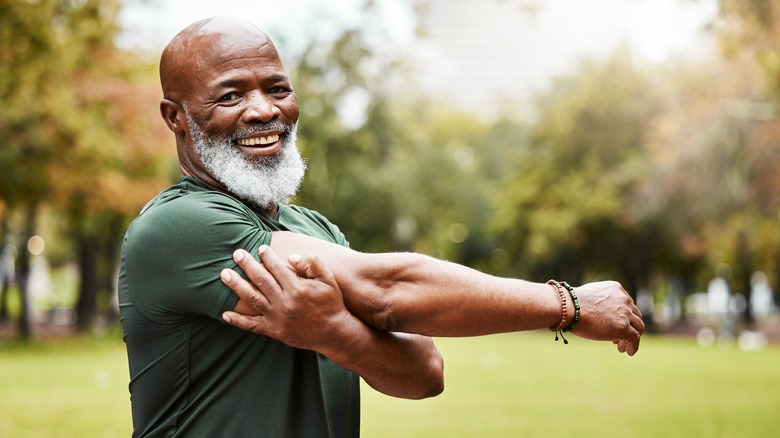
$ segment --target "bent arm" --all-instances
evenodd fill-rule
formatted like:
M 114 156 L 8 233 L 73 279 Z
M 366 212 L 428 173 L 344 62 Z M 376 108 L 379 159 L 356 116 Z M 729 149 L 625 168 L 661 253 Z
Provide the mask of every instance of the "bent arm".
M 367 324 L 384 330 L 422 334 L 430 336 L 473 336 L 504 332 L 528 330 L 554 326 L 561 320 L 561 303 L 558 295 L 550 285 L 488 275 L 464 266 L 413 253 L 366 254 L 310 237 L 287 232 L 274 232 L 270 246 L 283 257 L 293 254 L 317 254 L 332 271 L 342 292 L 347 309 Z M 613 341 L 620 351 L 633 355 L 637 350 L 644 327 L 639 310 L 618 282 L 599 282 L 585 285 L 576 289 L 582 310 L 579 324 L 572 333 L 587 339 Z M 573 319 L 573 305 L 568 305 L 568 322 Z
M 268 249 L 259 254 L 264 264 L 259 264 L 244 250 L 235 251 L 234 257 L 263 294 L 250 295 L 258 290 L 231 270 L 222 271 L 222 280 L 241 297 L 249 296 L 248 301 L 240 300 L 234 309 L 236 313 L 227 312 L 224 317 L 230 323 L 243 319 L 248 322 L 241 328 L 276 339 L 293 347 L 316 351 L 343 367 L 359 375 L 374 389 L 391 396 L 416 399 L 438 395 L 443 389 L 443 359 L 430 338 L 417 335 L 384 332 L 368 326 L 344 308 L 343 297 L 333 276 L 316 257 L 302 257 L 291 260 L 289 265 L 282 262 L 272 250 Z M 247 260 L 255 263 L 246 266 Z

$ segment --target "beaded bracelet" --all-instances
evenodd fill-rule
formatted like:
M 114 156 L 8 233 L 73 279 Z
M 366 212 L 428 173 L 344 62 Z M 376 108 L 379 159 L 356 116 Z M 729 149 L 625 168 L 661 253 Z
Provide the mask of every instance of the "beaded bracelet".
M 580 305 L 577 296 L 574 291 L 574 288 L 564 281 L 561 281 L 560 284 L 567 290 L 571 297 L 574 304 L 575 309 L 575 313 L 574 318 L 572 322 L 568 327 L 562 328 L 562 332 L 568 332 L 573 330 L 579 321 L 580 317 Z
M 548 280 L 547 283 L 553 286 L 558 293 L 561 301 L 561 307 L 562 315 L 560 323 L 556 326 L 549 327 L 551 328 L 549 329 L 555 333 L 555 341 L 559 341 L 559 335 L 563 340 L 565 345 L 569 342 L 563 337 L 562 330 L 566 326 L 567 306 L 567 301 L 565 297 L 566 289 L 558 282 L 554 280 Z

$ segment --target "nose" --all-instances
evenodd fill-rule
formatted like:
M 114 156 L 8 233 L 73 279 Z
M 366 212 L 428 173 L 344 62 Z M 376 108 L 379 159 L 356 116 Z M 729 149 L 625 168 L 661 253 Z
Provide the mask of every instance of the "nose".
M 275 103 L 273 98 L 259 91 L 254 91 L 247 96 L 247 100 L 246 107 L 242 115 L 242 120 L 246 123 L 250 123 L 254 121 L 260 121 L 265 123 L 269 122 L 277 117 L 281 114 L 281 110 Z

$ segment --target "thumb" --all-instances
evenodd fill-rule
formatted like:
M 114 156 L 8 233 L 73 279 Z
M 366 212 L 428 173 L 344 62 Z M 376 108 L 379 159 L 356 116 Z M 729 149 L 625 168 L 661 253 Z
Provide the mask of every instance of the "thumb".
M 332 274 L 319 257 L 315 256 L 304 256 L 297 254 L 291 254 L 288 259 L 291 266 L 295 268 L 299 275 L 304 278 L 311 279 L 315 279 L 332 276 Z

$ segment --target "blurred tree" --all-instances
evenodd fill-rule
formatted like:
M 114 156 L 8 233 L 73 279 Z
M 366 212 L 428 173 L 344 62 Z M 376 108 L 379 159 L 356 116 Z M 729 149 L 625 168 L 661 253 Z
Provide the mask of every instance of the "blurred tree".
M 556 80 L 550 92 L 540 98 L 537 122 L 531 129 L 529 143 L 497 198 L 496 224 L 509 244 L 508 250 L 515 260 L 518 273 L 538 280 L 550 277 L 566 278 L 577 282 L 606 275 L 623 281 L 633 293 L 649 282 L 654 261 L 664 244 L 662 236 L 657 233 L 659 227 L 640 216 L 632 209 L 637 188 L 648 170 L 644 164 L 646 154 L 645 139 L 648 123 L 657 112 L 659 104 L 647 77 L 633 65 L 627 50 L 621 48 L 604 64 L 585 63 L 576 74 Z
M 68 36 L 60 3 L 54 1 L 34 3 L 16 0 L 1 0 L 0 8 L 0 99 L 4 106 L 0 119 L 0 136 L 6 144 L 0 150 L 0 195 L 10 210 L 21 209 L 25 211 L 25 225 L 21 234 L 17 276 L 22 304 L 19 329 L 21 337 L 26 338 L 30 333 L 27 317 L 27 278 L 29 274 L 29 255 L 25 248 L 25 243 L 33 233 L 37 212 L 47 193 L 48 182 L 45 176 L 48 163 L 64 151 L 72 138 L 72 133 L 58 120 L 63 103 L 67 101 L 67 82 L 61 82 L 61 73 L 67 70 L 72 61 L 69 56 Z
M 770 0 L 720 0 L 719 13 L 712 26 L 720 40 L 726 59 L 737 65 L 744 65 L 746 59 L 753 60 L 754 71 L 741 75 L 749 81 L 750 86 L 745 86 L 737 101 L 730 104 L 731 127 L 739 132 L 744 145 L 740 160 L 744 184 L 742 208 L 729 223 L 744 227 L 729 233 L 736 239 L 741 234 L 745 240 L 741 245 L 747 245 L 747 252 L 755 257 L 755 267 L 769 273 L 772 282 L 776 300 L 780 301 L 780 249 L 777 230 L 780 217 L 780 148 L 777 135 L 780 131 L 780 119 L 777 114 L 780 101 L 780 5 Z M 740 293 L 749 294 L 749 276 L 753 273 L 743 273 L 735 277 Z M 771 224 L 769 233 L 758 231 L 767 229 L 766 224 Z M 742 258 L 734 254 L 730 260 Z M 732 250 L 736 251 L 736 247 L 731 245 Z
M 148 118 L 156 113 L 152 63 L 116 47 L 115 39 L 119 31 L 118 14 L 123 2 L 87 0 L 77 2 L 48 0 L 34 2 L 1 0 L 0 9 L 0 34 L 2 38 L 0 77 L 0 94 L 5 106 L 0 118 L 0 135 L 7 142 L 0 152 L 0 196 L 11 209 L 20 208 L 28 211 L 25 231 L 34 232 L 35 214 L 43 202 L 62 215 L 63 231 L 74 239 L 81 274 L 77 311 L 79 329 L 90 329 L 96 310 L 96 299 L 99 290 L 111 291 L 121 234 L 128 219 L 171 178 L 172 170 L 169 148 L 159 148 L 162 125 L 154 126 Z M 19 250 L 19 280 L 24 298 L 28 252 Z M 26 242 L 27 234 L 23 232 L 21 242 Z
M 746 54 L 755 60 L 760 69 L 767 90 L 775 101 L 780 101 L 780 6 L 774 0 L 719 0 L 719 13 L 713 24 L 713 28 L 720 39 L 722 49 L 727 58 L 733 58 Z
M 319 211 L 341 227 L 354 247 L 364 251 L 417 250 L 445 257 L 460 258 L 462 245 L 469 237 L 469 230 L 478 228 L 487 206 L 485 191 L 487 178 L 480 168 L 481 153 L 479 139 L 486 137 L 489 127 L 475 118 L 461 114 L 408 87 L 407 69 L 402 58 L 376 52 L 363 31 L 347 30 L 330 45 L 320 41 L 312 43 L 292 69 L 301 111 L 299 134 L 302 152 L 308 159 L 308 174 L 296 202 Z M 484 154 L 497 162 L 496 154 Z
M 666 275 L 680 280 L 685 291 L 702 290 L 710 280 L 717 264 L 710 262 L 714 247 L 723 236 L 723 225 L 735 211 L 743 211 L 745 206 L 743 159 L 745 143 L 730 109 L 744 98 L 745 84 L 749 82 L 749 75 L 739 74 L 739 70 L 719 62 L 696 65 L 675 65 L 658 74 L 655 89 L 663 108 L 651 123 L 648 140 L 647 177 L 639 190 L 644 203 L 635 206 L 643 216 L 656 216 L 670 236 L 674 236 L 674 250 L 662 265 Z

